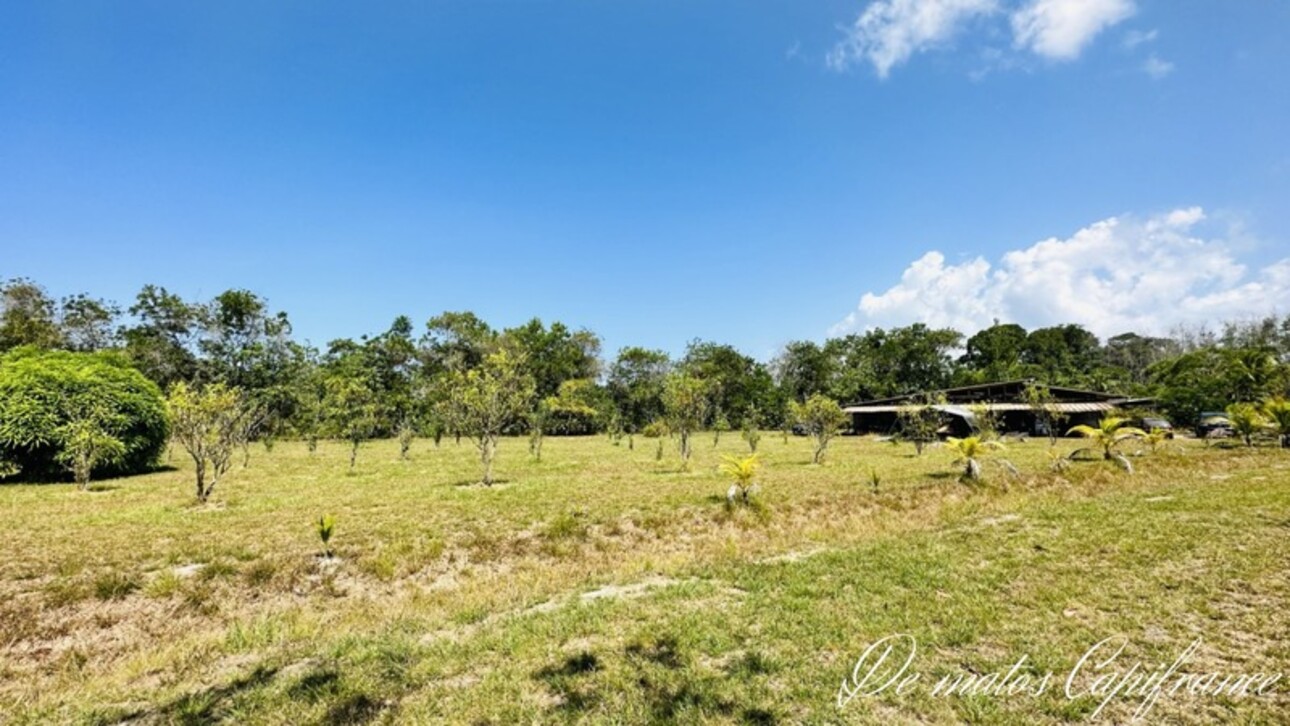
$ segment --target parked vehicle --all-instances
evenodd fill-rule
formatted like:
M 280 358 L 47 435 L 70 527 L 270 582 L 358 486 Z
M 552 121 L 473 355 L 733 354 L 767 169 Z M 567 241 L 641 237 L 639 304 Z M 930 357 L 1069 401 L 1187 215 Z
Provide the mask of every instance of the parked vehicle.
M 1219 411 L 1215 412 L 1202 412 L 1195 429 L 1197 436 L 1203 438 L 1224 438 L 1234 435 L 1233 427 L 1225 412 Z
M 1168 420 L 1156 417 L 1145 417 L 1135 424 L 1143 430 L 1148 432 L 1157 431 L 1164 431 L 1166 438 L 1170 439 L 1174 438 L 1174 427 Z

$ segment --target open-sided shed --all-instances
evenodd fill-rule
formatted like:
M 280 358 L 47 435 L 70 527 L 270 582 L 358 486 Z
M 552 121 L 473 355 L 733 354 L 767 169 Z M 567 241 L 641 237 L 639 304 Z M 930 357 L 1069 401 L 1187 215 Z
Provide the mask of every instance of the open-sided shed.
M 993 413 L 1001 430 L 1038 435 L 1045 434 L 1041 418 L 1036 410 L 1026 399 L 1025 390 L 1033 381 L 1024 379 L 952 388 L 933 393 L 942 402 L 934 405 L 946 415 L 947 434 L 966 435 L 976 429 L 975 410 L 984 409 Z M 1049 409 L 1064 416 L 1063 428 L 1083 423 L 1093 424 L 1109 412 L 1125 404 L 1130 399 L 1116 394 L 1063 387 L 1049 387 L 1051 401 L 1047 405 Z M 844 410 L 851 418 L 853 430 L 857 433 L 893 433 L 899 428 L 899 412 L 916 407 L 916 393 L 844 406 Z

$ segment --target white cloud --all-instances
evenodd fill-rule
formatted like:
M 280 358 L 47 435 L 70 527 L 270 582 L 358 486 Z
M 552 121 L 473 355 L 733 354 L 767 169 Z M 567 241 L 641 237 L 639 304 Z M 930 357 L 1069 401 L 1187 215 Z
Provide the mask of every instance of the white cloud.
M 1143 71 L 1152 78 L 1158 80 L 1163 78 L 1170 74 L 1174 69 L 1174 63 L 1160 59 L 1153 53 L 1143 62 L 1141 67 Z
M 968 25 L 979 20 L 985 31 L 977 43 L 996 55 L 1000 52 L 992 39 L 1000 38 L 1000 25 L 1009 20 L 1015 48 L 1052 60 L 1070 60 L 1078 57 L 1086 46 L 1102 31 L 1123 21 L 1135 12 L 1134 0 L 874 0 L 866 6 L 852 25 L 844 29 L 845 36 L 827 56 L 828 65 L 840 71 L 858 63 L 870 63 L 880 78 L 886 78 L 894 67 L 908 61 L 914 54 L 946 46 Z M 1124 45 L 1128 48 L 1153 40 L 1157 31 L 1134 31 L 1125 36 Z
M 921 322 L 973 333 L 997 319 L 1031 328 L 1070 322 L 1082 324 L 1102 338 L 1128 331 L 1162 335 L 1178 324 L 1194 324 L 1247 317 L 1259 311 L 1290 310 L 1290 257 L 1251 273 L 1237 258 L 1222 239 L 1199 237 L 1192 229 L 1206 218 L 1202 209 L 1194 206 L 1140 220 L 1133 217 L 1113 217 L 1088 226 L 1066 239 L 1051 238 L 1003 255 L 997 266 L 980 257 L 950 265 L 939 251 L 929 252 L 906 268 L 899 283 L 881 293 L 865 293 L 857 309 L 830 331 L 835 334 L 876 326 L 890 326 Z
M 903 62 L 915 53 L 943 44 L 969 19 L 997 11 L 997 0 L 879 0 L 867 6 L 847 32 L 846 38 L 835 47 L 828 57 L 829 65 L 842 70 L 857 61 L 871 62 L 880 78 L 885 78 L 893 67 Z
M 1086 45 L 1101 31 L 1130 17 L 1136 9 L 1132 0 L 1033 0 L 1012 14 L 1011 21 L 1016 45 L 1053 60 L 1070 60 L 1078 57 Z
M 1158 36 L 1158 30 L 1154 29 L 1149 31 L 1131 30 L 1125 34 L 1121 45 L 1127 50 L 1131 50 L 1142 44 L 1153 42 Z

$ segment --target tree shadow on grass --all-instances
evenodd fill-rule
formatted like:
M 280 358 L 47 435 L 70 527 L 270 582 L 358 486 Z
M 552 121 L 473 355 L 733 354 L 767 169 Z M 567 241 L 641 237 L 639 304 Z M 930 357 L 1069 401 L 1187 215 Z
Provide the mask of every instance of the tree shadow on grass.
M 277 668 L 258 667 L 248 675 L 236 679 L 224 685 L 193 693 L 185 694 L 155 708 L 144 708 L 131 713 L 118 715 L 117 720 L 122 723 L 136 721 L 184 724 L 208 724 L 219 720 L 221 706 L 241 693 L 265 685 L 271 681 L 277 672 Z
M 513 480 L 497 478 L 493 480 L 492 484 L 486 485 L 480 480 L 471 479 L 452 482 L 451 486 L 459 488 L 475 488 L 483 490 L 495 489 L 501 486 L 510 484 Z

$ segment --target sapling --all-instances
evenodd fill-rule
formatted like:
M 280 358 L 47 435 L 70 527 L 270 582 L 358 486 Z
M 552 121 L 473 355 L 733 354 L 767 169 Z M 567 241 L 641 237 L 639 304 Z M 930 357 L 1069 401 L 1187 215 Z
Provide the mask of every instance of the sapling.
M 334 531 L 335 521 L 331 515 L 323 515 L 318 521 L 317 526 L 317 530 L 324 549 L 324 557 L 331 558 L 333 554 L 329 544 Z
M 757 454 L 753 454 L 747 457 L 741 458 L 725 455 L 719 470 L 735 479 L 726 496 L 728 506 L 737 503 L 748 504 L 751 496 L 754 492 L 754 486 L 752 480 L 759 466 Z

